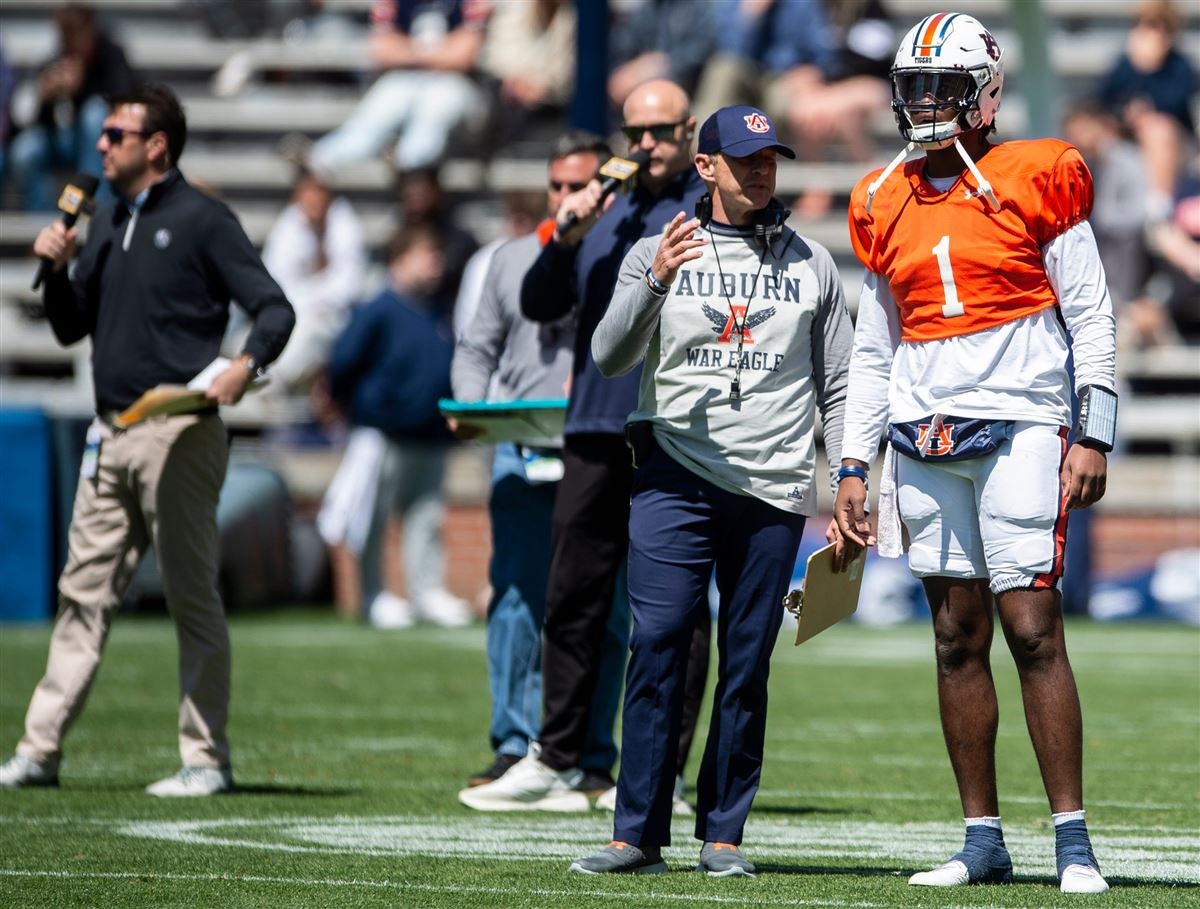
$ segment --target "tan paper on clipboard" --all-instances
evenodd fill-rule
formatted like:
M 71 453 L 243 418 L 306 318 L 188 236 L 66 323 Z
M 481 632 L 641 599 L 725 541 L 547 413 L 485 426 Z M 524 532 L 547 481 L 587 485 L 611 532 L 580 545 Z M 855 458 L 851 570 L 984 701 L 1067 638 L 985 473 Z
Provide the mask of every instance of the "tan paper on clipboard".
M 836 573 L 833 568 L 834 543 L 814 552 L 807 561 L 804 581 L 801 589 L 792 591 L 784 598 L 784 606 L 797 617 L 796 645 L 801 644 L 850 615 L 856 610 L 861 588 L 866 555 L 865 550 L 853 561 L 846 572 Z

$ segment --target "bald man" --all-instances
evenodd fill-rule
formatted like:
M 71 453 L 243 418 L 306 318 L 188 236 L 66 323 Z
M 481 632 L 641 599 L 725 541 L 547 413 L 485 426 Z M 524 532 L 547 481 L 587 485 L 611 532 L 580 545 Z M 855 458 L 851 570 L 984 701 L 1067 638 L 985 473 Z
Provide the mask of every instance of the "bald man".
M 580 762 L 598 680 L 625 672 L 623 666 L 601 666 L 606 633 L 628 640 L 629 624 L 624 568 L 628 547 L 629 505 L 635 476 L 623 433 L 627 419 L 637 406 L 640 369 L 617 378 L 605 378 L 591 355 L 592 334 L 610 304 L 622 259 L 638 239 L 658 235 L 677 211 L 692 211 L 705 186 L 692 165 L 692 142 L 696 124 L 687 94 L 673 82 L 654 80 L 636 88 L 624 102 L 622 130 L 632 151 L 645 150 L 649 159 L 627 194 L 602 200 L 598 181 L 565 198 L 557 214 L 555 233 L 525 277 L 521 291 L 521 312 L 534 321 L 551 322 L 575 312 L 577 323 L 571 390 L 564 434 L 564 474 L 555 500 L 543 646 L 543 719 L 539 740 L 520 761 L 493 783 L 461 791 L 459 798 L 464 805 L 483 811 L 533 810 L 570 811 L 588 809 L 585 774 Z M 676 757 L 676 771 L 681 774 L 694 731 L 707 670 L 710 623 L 706 614 L 695 626 L 690 649 L 682 734 Z M 682 797 L 682 778 L 676 776 L 675 811 L 690 811 Z M 600 799 L 602 808 L 615 805 L 615 790 Z

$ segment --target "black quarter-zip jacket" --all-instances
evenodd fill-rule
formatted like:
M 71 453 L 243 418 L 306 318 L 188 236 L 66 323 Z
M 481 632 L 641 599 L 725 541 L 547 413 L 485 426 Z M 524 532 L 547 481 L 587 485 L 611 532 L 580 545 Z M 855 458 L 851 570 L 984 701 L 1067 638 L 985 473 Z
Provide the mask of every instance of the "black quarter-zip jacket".
M 152 187 L 142 207 L 133 213 L 122 200 L 103 206 L 92 219 L 88 240 L 68 278 L 67 268 L 54 273 L 45 284 L 44 300 L 47 315 L 58 342 L 68 346 L 90 335 L 97 412 L 102 414 L 129 406 L 145 391 L 160 384 L 185 384 L 217 357 L 228 319 L 230 299 L 236 299 L 255 322 L 244 349 L 262 366 L 274 360 L 283 349 L 295 322 L 294 312 L 229 207 L 191 186 L 176 170 Z

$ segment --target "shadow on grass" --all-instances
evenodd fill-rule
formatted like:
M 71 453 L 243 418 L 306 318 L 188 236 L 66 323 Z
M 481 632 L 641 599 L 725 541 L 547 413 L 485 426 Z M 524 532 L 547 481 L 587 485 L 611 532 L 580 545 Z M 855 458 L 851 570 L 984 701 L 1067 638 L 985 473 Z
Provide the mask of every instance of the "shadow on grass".
M 355 788 L 335 787 L 323 787 L 261 783 L 245 784 L 238 782 L 233 792 L 228 795 L 235 796 L 260 796 L 269 795 L 319 797 L 341 797 L 359 794 L 363 790 Z
M 755 805 L 753 810 L 755 815 L 801 816 L 809 815 L 843 815 L 851 813 L 848 809 L 798 805 Z
M 895 869 L 875 868 L 856 866 L 825 866 L 786 864 L 770 864 L 755 862 L 758 874 L 828 875 L 846 875 L 876 877 L 891 877 L 903 875 L 907 876 L 908 872 L 899 872 Z
M 1108 876 L 1106 879 L 1111 887 L 1123 889 L 1130 888 L 1146 888 L 1153 887 L 1162 888 L 1167 887 L 1175 889 L 1200 890 L 1200 882 L 1179 880 L 1173 881 L 1158 880 L 1119 876 L 1119 877 Z

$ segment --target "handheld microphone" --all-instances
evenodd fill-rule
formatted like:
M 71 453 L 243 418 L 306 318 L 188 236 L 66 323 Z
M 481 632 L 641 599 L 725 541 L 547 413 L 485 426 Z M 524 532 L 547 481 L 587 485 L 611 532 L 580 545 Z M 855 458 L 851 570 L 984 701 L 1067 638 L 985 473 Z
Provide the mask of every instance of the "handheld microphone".
M 611 157 L 600 167 L 599 175 L 604 178 L 601 184 L 601 202 L 615 191 L 625 188 L 641 169 L 649 163 L 649 152 L 640 148 L 626 158 L 615 156 Z M 563 230 L 569 232 L 580 220 L 572 211 L 566 217 Z
M 68 229 L 74 226 L 80 214 L 90 214 L 94 208 L 92 198 L 99 186 L 99 179 L 91 174 L 81 173 L 74 176 L 64 187 L 58 200 L 57 207 L 62 213 L 62 224 Z M 53 269 L 53 262 L 43 256 L 32 285 L 32 290 L 37 290 Z

